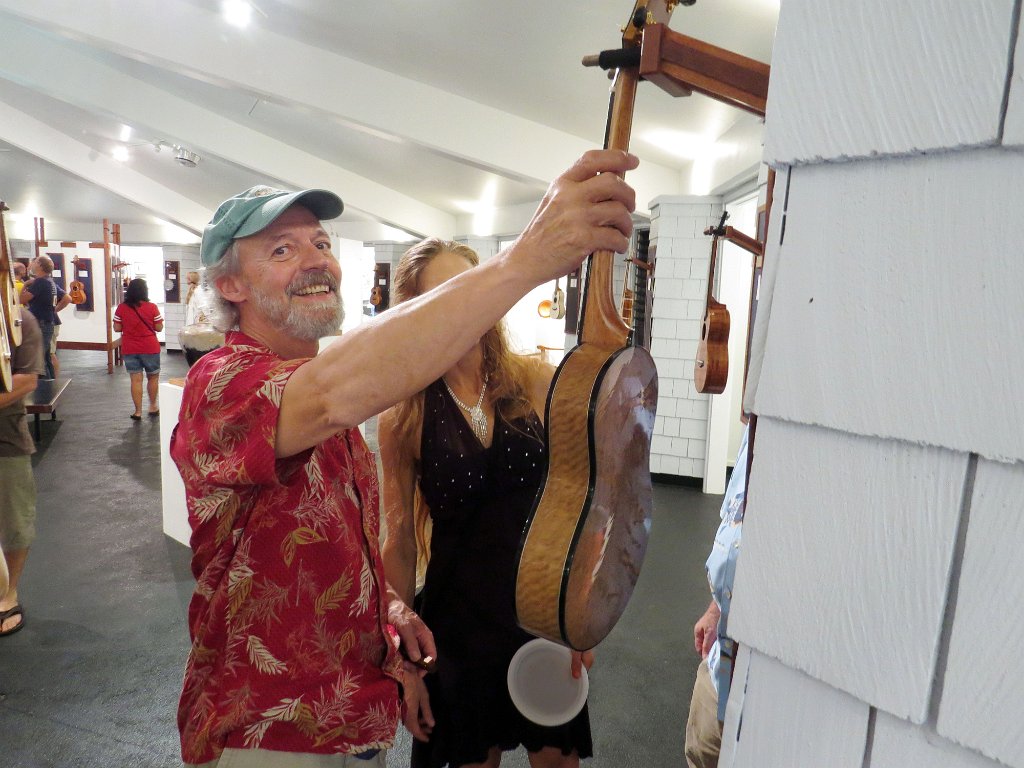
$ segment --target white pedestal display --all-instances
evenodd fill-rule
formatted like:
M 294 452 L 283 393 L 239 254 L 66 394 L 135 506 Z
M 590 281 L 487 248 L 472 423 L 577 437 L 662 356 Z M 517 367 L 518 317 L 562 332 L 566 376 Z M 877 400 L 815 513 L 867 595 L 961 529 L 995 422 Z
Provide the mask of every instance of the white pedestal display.
M 185 545 L 189 545 L 191 532 L 188 520 L 185 498 L 185 489 L 179 473 L 170 456 L 170 444 L 171 434 L 177 422 L 182 400 L 183 387 L 163 381 L 160 385 L 159 401 L 160 405 L 162 505 L 163 515 L 163 533 Z

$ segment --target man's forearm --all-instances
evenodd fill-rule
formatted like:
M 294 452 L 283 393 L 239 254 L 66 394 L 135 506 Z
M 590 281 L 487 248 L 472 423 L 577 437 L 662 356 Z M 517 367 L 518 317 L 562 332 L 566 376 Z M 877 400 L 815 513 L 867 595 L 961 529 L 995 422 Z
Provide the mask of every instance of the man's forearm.
M 3 408 L 24 398 L 35 389 L 37 376 L 34 374 L 17 374 L 14 378 L 14 384 L 11 392 L 0 393 L 0 408 Z

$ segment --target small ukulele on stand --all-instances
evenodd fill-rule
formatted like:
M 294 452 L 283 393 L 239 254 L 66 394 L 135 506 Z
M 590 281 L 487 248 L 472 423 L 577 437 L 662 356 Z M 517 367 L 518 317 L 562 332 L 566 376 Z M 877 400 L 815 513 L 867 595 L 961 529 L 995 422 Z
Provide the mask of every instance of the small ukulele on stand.
M 699 393 L 718 394 L 722 393 L 727 385 L 729 367 L 728 344 L 730 329 L 730 315 L 726 305 L 717 301 L 713 295 L 713 287 L 716 268 L 719 240 L 726 232 L 725 222 L 730 214 L 723 212 L 719 225 L 705 229 L 704 235 L 713 235 L 709 268 L 705 315 L 703 321 L 700 341 L 697 350 L 694 371 L 694 386 Z

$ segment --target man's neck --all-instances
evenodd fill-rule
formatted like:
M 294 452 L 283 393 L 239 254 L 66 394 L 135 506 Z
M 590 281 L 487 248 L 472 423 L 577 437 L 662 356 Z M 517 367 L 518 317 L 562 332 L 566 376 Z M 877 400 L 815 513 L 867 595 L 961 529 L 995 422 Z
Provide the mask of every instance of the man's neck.
M 279 329 L 257 319 L 250 319 L 242 317 L 239 323 L 239 330 L 243 333 L 261 343 L 283 359 L 310 358 L 317 354 L 319 346 L 317 341 L 309 341 L 296 338 Z

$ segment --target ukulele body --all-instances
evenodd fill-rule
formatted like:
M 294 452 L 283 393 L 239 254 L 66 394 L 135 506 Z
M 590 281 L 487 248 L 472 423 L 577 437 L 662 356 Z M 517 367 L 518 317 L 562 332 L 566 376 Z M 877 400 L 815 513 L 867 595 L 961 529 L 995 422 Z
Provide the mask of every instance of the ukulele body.
M 524 529 L 517 566 L 516 609 L 518 623 L 527 631 L 582 651 L 594 647 L 609 633 L 625 609 L 636 582 L 645 552 L 651 523 L 652 491 L 649 460 L 657 397 L 657 372 L 652 358 L 644 347 L 630 346 L 612 350 L 585 343 L 574 348 L 558 367 L 546 405 L 545 436 L 550 464 Z M 578 437 L 587 433 L 586 445 Z
M 70 284 L 68 293 L 71 304 L 76 305 L 85 303 L 87 299 L 84 284 L 77 280 L 73 280 Z
M 730 331 L 730 314 L 725 305 L 710 298 L 702 327 L 702 334 L 697 350 L 694 368 L 694 386 L 699 393 L 718 394 L 723 392 L 727 384 L 729 368 L 728 343 Z

